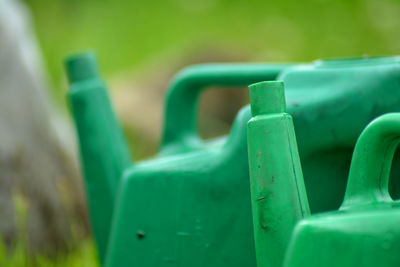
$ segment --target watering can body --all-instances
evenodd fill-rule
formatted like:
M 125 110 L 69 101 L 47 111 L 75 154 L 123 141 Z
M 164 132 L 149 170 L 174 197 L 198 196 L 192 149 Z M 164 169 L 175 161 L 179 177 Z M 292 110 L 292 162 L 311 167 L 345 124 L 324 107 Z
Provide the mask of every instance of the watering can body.
M 351 158 L 355 143 L 363 128 L 371 121 L 382 114 L 390 112 L 400 111 L 400 62 L 398 57 L 378 57 L 376 58 L 355 58 L 317 61 L 310 65 L 293 67 L 283 72 L 277 79 L 284 81 L 288 113 L 292 115 L 295 128 L 298 145 L 310 208 L 312 213 L 338 209 L 343 200 Z M 394 180 L 391 186 L 393 196 L 400 196 L 400 188 L 398 180 Z M 400 162 L 396 158 L 393 168 L 393 175 L 400 172 Z
M 318 60 L 308 64 L 281 65 L 280 69 L 273 65 L 276 75 L 275 80 L 284 81 L 285 87 L 288 113 L 292 115 L 298 142 L 298 147 L 302 164 L 310 205 L 311 212 L 318 212 L 338 209 L 343 198 L 353 149 L 357 139 L 363 128 L 372 120 L 382 114 L 389 112 L 400 111 L 400 57 L 358 57 L 352 58 Z M 194 117 L 195 101 L 201 89 L 211 85 L 236 86 L 234 85 L 246 86 L 252 83 L 244 84 L 243 74 L 248 75 L 250 68 L 261 77 L 264 70 L 260 68 L 253 68 L 258 65 L 235 64 L 231 65 L 208 65 L 189 68 L 178 74 L 167 95 L 164 123 L 163 139 L 161 154 L 168 154 L 171 147 L 176 152 L 182 152 L 199 148 L 203 143 L 199 142 Z M 400 186 L 396 186 L 397 180 L 390 185 L 393 196 L 400 196 Z M 393 174 L 400 174 L 400 161 L 395 159 Z M 269 75 L 267 80 L 271 80 L 274 75 Z M 326 169 L 332 170 L 327 174 Z M 263 81 L 254 79 L 254 82 Z
M 178 74 L 172 83 L 166 101 L 165 122 L 160 153 L 149 161 L 133 164 L 126 149 L 120 128 L 114 115 L 103 84 L 97 74 L 81 75 L 93 65 L 93 58 L 85 56 L 71 59 L 68 66 L 71 85 L 69 96 L 80 141 L 80 147 L 91 219 L 102 262 L 109 266 L 165 266 L 169 265 L 212 266 L 229 264 L 233 266 L 255 266 L 254 244 L 252 229 L 246 134 L 246 123 L 251 117 L 249 107 L 244 108 L 238 115 L 233 128 L 229 136 L 207 142 L 200 140 L 196 128 L 196 107 L 199 91 L 210 86 L 245 86 L 258 81 L 279 79 L 285 81 L 288 111 L 293 117 L 300 152 L 305 168 L 306 186 L 309 193 L 311 211 L 317 211 L 337 208 L 343 195 L 351 152 L 357 137 L 366 123 L 378 115 L 388 111 L 400 110 L 399 62 L 397 58 L 356 60 L 338 64 L 334 62 L 319 62 L 297 65 L 241 64 L 214 64 L 191 67 Z M 326 173 L 327 165 L 333 172 Z
M 125 171 L 121 186 L 107 253 L 106 266 L 115 266 L 139 264 L 143 266 L 255 266 L 254 245 L 252 236 L 248 165 L 247 155 L 246 128 L 250 115 L 250 107 L 244 107 L 238 114 L 228 137 L 205 142 L 200 139 L 194 126 L 196 101 L 193 97 L 198 91 L 188 91 L 192 86 L 201 87 L 213 85 L 227 85 L 242 86 L 254 81 L 273 80 L 285 66 L 261 65 L 235 66 L 231 68 L 227 66 L 198 66 L 194 70 L 186 69 L 181 79 L 179 74 L 167 98 L 167 118 L 159 157 L 152 160 L 134 165 Z
M 285 266 L 328 266 L 356 266 L 371 267 L 375 266 L 390 267 L 394 267 L 399 266 L 400 235 L 399 224 L 400 226 L 399 204 L 389 207 L 376 207 L 362 211 L 344 212 L 334 212 L 327 214 L 321 214 L 312 218 L 306 219 L 297 225 L 286 257 L 286 262 Z
M 169 120 L 164 129 L 160 153 L 154 158 L 144 162 L 132 163 L 119 125 L 113 112 L 107 95 L 106 88 L 97 71 L 94 57 L 91 53 L 72 57 L 66 62 L 71 86 L 68 94 L 80 142 L 80 149 L 92 226 L 99 250 L 99 256 L 103 265 L 112 266 L 138 265 L 143 266 L 161 266 L 175 264 L 202 266 L 206 264 L 210 266 L 230 263 L 237 266 L 255 265 L 254 252 L 249 255 L 241 253 L 243 244 L 251 253 L 254 249 L 251 225 L 251 211 L 249 197 L 246 133 L 246 125 L 250 115 L 249 107 L 245 107 L 237 116 L 229 137 L 204 142 L 198 137 L 197 130 L 189 127 L 195 125 L 196 98 L 190 89 L 214 85 L 239 86 L 263 80 L 275 79 L 285 65 L 256 64 L 200 66 L 184 70 L 172 83 L 172 89 L 169 94 L 166 114 L 178 113 L 173 120 Z M 183 97 L 185 101 L 173 102 Z
M 303 220 L 295 228 L 286 256 L 285 266 L 377 266 L 390 267 L 398 266 L 400 261 L 400 207 L 399 201 L 393 201 L 388 191 L 389 177 L 393 156 L 400 139 L 400 113 L 393 113 L 384 115 L 373 121 L 363 132 L 358 141 L 353 155 L 347 188 L 344 200 L 339 211 L 317 214 Z
M 251 209 L 249 199 L 249 187 L 247 157 L 237 157 L 246 154 L 246 125 L 249 111 L 246 107 L 238 115 L 229 138 L 224 145 L 199 151 L 188 152 L 182 155 L 171 156 L 151 162 L 141 163 L 127 170 L 123 177 L 109 244 L 107 266 L 126 266 L 138 264 L 142 266 L 255 266 L 254 254 L 243 253 L 244 247 L 247 252 L 255 251 L 252 236 L 252 230 L 249 226 L 251 215 Z

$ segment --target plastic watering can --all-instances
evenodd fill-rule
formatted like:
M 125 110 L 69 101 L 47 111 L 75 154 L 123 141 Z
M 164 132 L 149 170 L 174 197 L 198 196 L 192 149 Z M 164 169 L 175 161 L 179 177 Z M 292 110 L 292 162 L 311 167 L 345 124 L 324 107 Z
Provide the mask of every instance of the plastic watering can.
M 400 110 L 400 57 L 368 57 L 363 57 L 318 60 L 307 64 L 296 64 L 280 66 L 280 72 L 276 79 L 284 82 L 285 86 L 288 111 L 293 117 L 305 181 L 311 212 L 317 212 L 331 210 L 337 210 L 343 200 L 352 153 L 355 143 L 363 128 L 372 120 L 382 114 Z M 195 110 L 197 97 L 201 89 L 210 85 L 243 86 L 242 78 L 248 71 L 255 71 L 254 66 L 264 66 L 257 64 L 225 64 L 219 65 L 208 64 L 188 68 L 179 73 L 174 80 L 167 94 L 163 136 L 163 141 L 168 140 L 172 144 L 180 144 L 185 148 L 180 150 L 179 145 L 173 147 L 183 152 L 188 148 L 196 148 L 197 144 L 202 143 L 198 137 L 196 129 Z M 400 184 L 396 179 L 390 186 L 393 194 L 400 197 Z M 392 173 L 400 175 L 400 162 L 397 158 Z M 168 144 L 163 143 L 164 151 L 168 151 Z
M 257 81 L 274 79 L 288 65 L 251 64 L 198 66 L 186 69 L 175 78 L 167 97 L 166 119 L 159 156 L 145 162 L 133 163 L 131 159 L 119 125 L 112 110 L 105 86 L 98 73 L 94 57 L 91 53 L 72 57 L 66 61 L 68 75 L 71 86 L 68 95 L 78 134 L 81 157 L 92 226 L 102 263 L 108 266 L 217 266 L 229 264 L 233 266 L 255 266 L 254 247 L 252 235 L 247 156 L 246 125 L 250 116 L 249 107 L 240 111 L 227 138 L 204 142 L 200 139 L 195 126 L 197 96 L 200 88 L 214 85 L 243 86 Z M 243 247 L 249 252 L 243 254 Z
M 309 65 L 295 66 L 284 71 L 277 79 L 284 81 L 288 112 L 293 118 L 308 198 L 311 212 L 318 212 L 330 210 L 337 210 L 343 200 L 351 158 L 355 143 L 363 128 L 371 121 L 380 115 L 390 112 L 400 111 L 400 62 L 398 57 L 363 57 L 357 58 L 326 60 L 320 60 Z M 394 180 L 390 187 L 393 195 L 400 196 L 400 185 L 398 180 Z M 393 170 L 393 175 L 400 175 L 400 160 L 396 159 Z
M 132 163 L 122 132 L 113 112 L 107 95 L 106 88 L 98 73 L 93 55 L 87 54 L 67 59 L 67 70 L 71 86 L 68 95 L 78 134 L 81 157 L 92 226 L 98 247 L 101 261 L 109 266 L 215 266 L 219 265 L 242 266 L 255 266 L 255 260 L 250 198 L 246 132 L 246 124 L 251 117 L 249 107 L 245 107 L 238 113 L 229 136 L 205 142 L 199 138 L 196 128 L 196 104 L 200 90 L 212 86 L 243 86 L 260 81 L 278 79 L 285 81 L 288 110 L 293 116 L 305 176 L 311 211 L 337 209 L 343 196 L 351 153 L 357 137 L 366 123 L 382 113 L 400 110 L 399 61 L 395 57 L 314 62 L 310 64 L 292 65 L 248 64 L 212 64 L 189 67 L 178 74 L 171 84 L 166 98 L 165 119 L 160 152 L 155 158 L 144 162 Z
M 399 266 L 400 260 L 400 201 L 393 201 L 388 191 L 389 177 L 393 156 L 400 139 L 400 113 L 390 113 L 382 116 L 370 123 L 362 133 L 357 142 L 352 159 L 348 182 L 345 197 L 339 211 L 324 213 L 312 216 L 301 221 L 297 226 L 294 231 L 286 257 L 286 266 L 360 266 L 367 267 L 380 266 L 384 267 Z

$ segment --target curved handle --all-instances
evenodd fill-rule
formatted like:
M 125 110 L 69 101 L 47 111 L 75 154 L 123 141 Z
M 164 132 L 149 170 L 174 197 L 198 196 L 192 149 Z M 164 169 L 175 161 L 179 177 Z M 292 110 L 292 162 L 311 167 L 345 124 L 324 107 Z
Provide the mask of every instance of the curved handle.
M 181 146 L 182 149 L 194 146 L 200 143 L 200 139 L 197 132 L 196 114 L 198 98 L 201 91 L 206 88 L 212 86 L 229 86 L 234 87 L 247 86 L 252 83 L 263 81 L 276 79 L 280 72 L 293 64 L 264 64 L 255 63 L 251 64 L 208 64 L 191 66 L 179 72 L 171 82 L 166 98 L 165 109 L 164 127 L 162 137 L 162 148 L 170 145 Z
M 391 113 L 380 116 L 368 125 L 361 134 L 356 144 L 353 155 L 345 197 L 341 209 L 345 209 L 357 206 L 361 206 L 374 203 L 392 201 L 388 191 L 389 178 L 392 161 L 396 148 L 400 141 L 400 113 Z

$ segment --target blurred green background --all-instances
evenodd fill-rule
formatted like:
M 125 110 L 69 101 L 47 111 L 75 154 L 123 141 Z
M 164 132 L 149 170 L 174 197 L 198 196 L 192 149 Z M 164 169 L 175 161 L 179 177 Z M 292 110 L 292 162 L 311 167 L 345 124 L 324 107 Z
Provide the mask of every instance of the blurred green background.
M 142 1 L 122 0 L 118 1 L 104 0 L 25 0 L 33 13 L 36 32 L 43 52 L 57 100 L 62 100 L 64 83 L 62 62 L 67 54 L 93 48 L 99 56 L 102 70 L 106 78 L 117 72 L 136 67 L 162 53 L 173 51 L 177 53 L 181 50 L 202 46 L 228 49 L 244 54 L 249 61 L 308 61 L 319 58 L 364 55 L 398 54 L 400 46 L 400 21 L 397 17 L 400 13 L 400 0 L 315 0 L 297 1 L 293 0 L 265 1 L 204 0 L 200 1 L 184 0 L 162 0 Z

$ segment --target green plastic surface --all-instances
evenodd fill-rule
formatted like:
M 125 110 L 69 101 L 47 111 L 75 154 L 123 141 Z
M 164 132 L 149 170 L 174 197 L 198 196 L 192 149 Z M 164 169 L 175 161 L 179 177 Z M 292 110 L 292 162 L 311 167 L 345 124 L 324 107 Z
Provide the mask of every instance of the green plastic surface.
M 254 253 L 240 256 L 242 247 L 237 245 L 236 240 L 254 251 L 251 226 L 251 211 L 249 197 L 246 132 L 246 124 L 250 116 L 249 108 L 245 108 L 237 117 L 231 134 L 228 140 L 203 142 L 198 136 L 195 125 L 197 95 L 201 89 L 215 85 L 230 86 L 241 86 L 268 79 L 274 79 L 288 64 L 221 64 L 205 65 L 189 68 L 180 73 L 171 84 L 172 89 L 168 95 L 166 113 L 174 117 L 164 126 L 163 142 L 159 156 L 151 160 L 136 164 L 130 163 L 121 131 L 106 95 L 106 88 L 97 73 L 93 54 L 85 54 L 69 58 L 66 65 L 71 85 L 68 97 L 70 102 L 80 142 L 81 155 L 92 226 L 99 249 L 100 260 L 104 263 L 111 221 L 114 213 L 114 225 L 108 252 L 108 266 L 138 265 L 149 266 L 169 265 L 175 262 L 189 264 L 197 254 L 199 267 L 206 261 L 215 264 L 255 264 Z M 119 199 L 115 197 L 116 188 L 124 170 L 126 175 L 120 186 L 121 192 Z M 226 175 L 231 176 L 228 186 L 224 184 Z M 118 201 L 115 212 L 113 211 L 114 201 Z M 237 217 L 237 207 L 243 213 Z M 194 207 L 202 203 L 198 210 Z M 230 224 L 233 219 L 233 226 L 225 227 Z M 186 186 L 186 179 L 191 179 Z
M 120 183 L 123 171 L 131 165 L 131 158 L 120 128 L 112 109 L 105 85 L 99 76 L 95 59 L 94 54 L 83 54 L 69 58 L 66 63 L 70 85 L 68 96 L 78 135 L 82 165 L 85 181 L 86 192 L 92 228 L 98 248 L 100 256 L 105 254 L 107 245 L 114 205 L 116 197 L 116 193 Z
M 191 66 L 186 68 L 177 74 L 172 81 L 166 96 L 166 102 L 164 116 L 164 125 L 162 139 L 161 154 L 164 155 L 185 152 L 204 147 L 204 142 L 199 136 L 197 129 L 197 106 L 200 93 L 204 90 L 214 86 L 239 87 L 247 87 L 250 83 L 276 79 L 280 72 L 286 68 L 294 65 L 292 64 L 263 64 L 259 63 L 247 64 L 207 64 Z
M 365 125 L 378 115 L 391 111 L 400 111 L 399 61 L 396 57 L 365 59 L 318 61 L 313 63 L 297 65 L 255 64 L 216 64 L 193 66 L 179 73 L 170 85 L 165 108 L 165 123 L 160 154 L 146 162 L 132 163 L 119 126 L 112 111 L 105 87 L 98 75 L 92 75 L 95 63 L 92 55 L 80 55 L 66 62 L 71 84 L 69 98 L 78 133 L 88 201 L 93 229 L 102 262 L 109 266 L 256 266 L 251 209 L 247 152 L 246 125 L 251 116 L 249 106 L 239 112 L 229 136 L 205 142 L 199 138 L 196 129 L 196 104 L 200 91 L 213 85 L 228 86 L 241 86 L 265 80 L 279 79 L 285 82 L 288 113 L 292 113 L 311 211 L 320 211 L 338 208 L 343 197 L 351 154 L 357 137 Z
M 282 266 L 285 253 L 293 230 L 297 221 L 310 214 L 297 146 L 292 117 L 286 111 L 286 107 L 283 82 L 275 81 L 254 84 L 250 86 L 250 95 L 251 109 L 253 118 L 248 123 L 248 145 L 250 176 L 251 198 L 253 213 L 254 232 L 256 248 L 257 266 Z
M 389 177 L 393 156 L 400 139 L 400 113 L 393 113 L 384 115 L 370 123 L 363 132 L 357 142 L 353 156 L 345 198 L 339 211 L 318 214 L 303 220 L 296 227 L 287 253 L 285 266 L 295 267 L 300 266 L 358 266 L 371 267 L 375 266 L 390 267 L 399 266 L 400 258 L 400 202 L 392 200 L 388 191 Z

